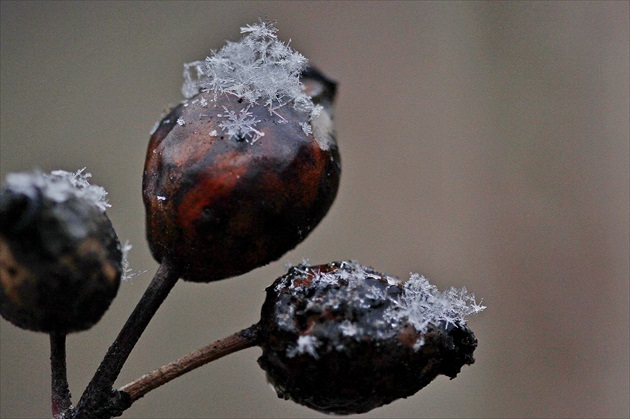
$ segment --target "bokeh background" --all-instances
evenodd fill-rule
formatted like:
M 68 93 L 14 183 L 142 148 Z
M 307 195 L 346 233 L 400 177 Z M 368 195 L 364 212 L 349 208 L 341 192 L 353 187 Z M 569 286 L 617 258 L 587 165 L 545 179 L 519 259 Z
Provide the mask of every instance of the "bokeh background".
M 75 170 L 86 166 L 96 183 L 107 187 L 112 208 L 108 211 L 121 238 L 134 244 L 130 257 L 133 270 L 148 271 L 123 284 L 110 310 L 93 330 L 68 337 L 69 379 L 75 402 L 156 269 L 145 243 L 140 177 L 150 130 L 164 109 L 181 100 L 182 63 L 201 59 L 230 40 L 240 39 L 239 27 L 265 17 L 277 20 L 279 35 L 340 84 L 335 121 L 343 160 L 343 176 L 338 198 L 328 216 L 305 242 L 276 262 L 241 277 L 210 284 L 179 283 L 147 329 L 116 384 L 121 385 L 189 351 L 256 322 L 266 286 L 285 271 L 285 262 L 297 263 L 307 256 L 314 264 L 350 258 L 401 278 L 419 271 L 441 288 L 466 285 L 489 309 L 468 321 L 480 341 L 475 362 L 452 381 L 441 377 L 414 396 L 363 415 L 367 417 L 627 417 L 629 413 L 629 2 L 113 2 L 1 2 L 1 174 L 37 168 Z M 148 395 L 125 413 L 125 417 L 318 417 L 318 413 L 275 397 L 255 361 L 261 352 L 256 348 L 237 353 L 193 372 Z M 0 413 L 3 418 L 49 416 L 49 349 L 46 335 L 23 331 L 0 319 Z

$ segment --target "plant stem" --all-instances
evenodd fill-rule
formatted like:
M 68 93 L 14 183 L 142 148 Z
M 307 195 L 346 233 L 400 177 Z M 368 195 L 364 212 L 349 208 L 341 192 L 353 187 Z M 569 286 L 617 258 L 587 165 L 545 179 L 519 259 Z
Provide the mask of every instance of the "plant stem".
M 50 333 L 51 387 L 51 396 L 52 414 L 53 418 L 61 417 L 62 414 L 71 407 L 71 395 L 69 389 L 67 378 L 66 359 L 66 334 L 53 332 Z
M 124 395 L 113 390 L 113 385 L 130 353 L 152 318 L 177 281 L 179 276 L 168 263 L 163 261 L 141 299 L 109 349 L 95 374 L 82 396 L 76 408 L 75 418 L 106 418 L 119 415 L 129 406 L 125 407 L 126 401 Z M 122 410 L 117 409 L 122 406 Z
M 139 399 L 151 391 L 190 371 L 222 357 L 230 354 L 256 345 L 258 340 L 258 323 L 204 347 L 198 349 L 170 363 L 163 366 L 149 374 L 147 374 L 132 382 L 120 388 L 119 391 L 128 394 L 132 403 Z

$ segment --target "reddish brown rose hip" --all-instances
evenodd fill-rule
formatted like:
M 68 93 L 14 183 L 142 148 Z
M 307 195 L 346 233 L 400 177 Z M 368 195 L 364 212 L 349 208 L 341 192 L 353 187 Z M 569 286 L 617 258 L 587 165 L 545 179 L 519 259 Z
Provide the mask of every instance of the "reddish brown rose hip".
M 153 256 L 160 262 L 167 260 L 178 269 L 184 279 L 199 282 L 217 280 L 244 273 L 277 259 L 304 239 L 325 215 L 334 200 L 339 185 L 340 163 L 338 151 L 331 132 L 324 132 L 329 137 L 322 139 L 322 131 L 329 131 L 327 110 L 311 122 L 314 134 L 306 134 L 303 128 L 304 114 L 290 106 L 284 106 L 271 113 L 267 107 L 259 105 L 247 105 L 236 96 L 201 93 L 172 110 L 160 123 L 150 139 L 143 178 L 143 195 L 147 218 L 147 236 Z M 245 108 L 257 122 L 256 130 L 264 135 L 252 143 L 251 138 L 240 138 L 228 135 L 220 124 L 225 123 L 226 109 L 237 113 Z M 321 102 L 331 99 L 330 84 L 327 95 L 321 95 Z

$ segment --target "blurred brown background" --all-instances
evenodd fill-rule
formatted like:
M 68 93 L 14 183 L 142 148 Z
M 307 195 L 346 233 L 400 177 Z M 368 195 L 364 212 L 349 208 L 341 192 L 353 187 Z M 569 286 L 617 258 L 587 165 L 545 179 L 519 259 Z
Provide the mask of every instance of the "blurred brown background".
M 95 183 L 107 187 L 112 208 L 108 211 L 121 238 L 134 244 L 130 259 L 133 269 L 149 271 L 123 284 L 110 310 L 94 329 L 69 337 L 69 378 L 75 402 L 157 267 L 144 242 L 143 209 L 140 192 L 143 160 L 150 129 L 166 106 L 180 101 L 182 63 L 201 59 L 228 40 L 240 39 L 239 27 L 265 16 L 277 20 L 279 35 L 340 84 L 335 118 L 344 167 L 340 193 L 329 215 L 304 243 L 277 262 L 238 278 L 210 284 L 178 283 L 135 349 L 118 382 L 119 386 L 189 351 L 257 321 L 264 288 L 285 271 L 284 264 L 308 257 L 313 263 L 352 258 L 393 275 L 406 277 L 410 271 L 421 272 L 441 288 L 467 285 L 489 308 L 468 322 L 480 341 L 474 366 L 465 367 L 456 380 L 440 378 L 414 396 L 374 411 L 363 417 L 627 417 L 629 413 L 629 164 L 629 2 L 488 3 L 424 2 L 227 2 L 207 3 L 161 2 L 35 3 L 1 1 L 1 174 L 35 168 L 75 170 L 86 165 Z M 207 366 L 153 392 L 128 410 L 124 417 L 317 417 L 318 413 L 275 397 L 256 363 L 260 350 L 251 348 Z M 46 335 L 23 331 L 0 319 L 1 417 L 44 417 L 49 415 L 48 341 Z

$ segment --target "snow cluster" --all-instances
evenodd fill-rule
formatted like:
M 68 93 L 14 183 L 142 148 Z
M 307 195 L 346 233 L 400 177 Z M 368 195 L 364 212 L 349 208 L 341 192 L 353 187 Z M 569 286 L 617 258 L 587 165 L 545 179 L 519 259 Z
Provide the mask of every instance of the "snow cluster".
M 304 56 L 277 38 L 277 30 L 271 22 L 262 21 L 241 28 L 241 32 L 245 36 L 238 42 L 229 42 L 218 51 L 214 51 L 203 61 L 196 61 L 184 64 L 182 93 L 187 98 L 191 98 L 201 91 L 210 92 L 216 96 L 222 94 L 230 94 L 245 100 L 246 104 L 240 111 L 225 111 L 221 116 L 228 119 L 219 126 L 231 137 L 250 137 L 252 143 L 262 135 L 255 127 L 258 122 L 249 111 L 250 105 L 261 105 L 267 107 L 271 114 L 276 114 L 282 122 L 287 122 L 274 111 L 289 104 L 305 114 L 305 118 L 302 124 L 306 124 L 321 113 L 321 106 L 316 106 L 306 93 L 300 80 L 300 76 L 308 61 Z M 306 136 L 312 131 L 302 125 Z
M 450 288 L 442 292 L 420 275 L 412 273 L 407 281 L 379 273 L 354 261 L 335 262 L 335 269 L 312 267 L 305 263 L 292 267 L 287 276 L 275 286 L 275 292 L 289 292 L 293 300 L 307 300 L 303 313 L 329 311 L 346 317 L 337 324 L 337 345 L 341 346 L 344 339 L 360 339 L 367 334 L 373 338 L 386 340 L 394 336 L 407 325 L 413 326 L 420 336 L 414 346 L 417 351 L 424 343 L 423 336 L 431 326 L 465 326 L 467 317 L 482 311 L 485 307 L 477 303 L 474 296 L 465 289 Z M 316 350 L 323 344 L 316 334 L 300 335 L 296 344 L 286 352 L 290 358 L 300 354 L 310 354 L 317 358 Z M 298 332 L 295 322 L 296 311 L 292 307 L 280 316 L 281 327 Z
M 87 201 L 95 205 L 103 212 L 111 206 L 107 201 L 106 197 L 107 193 L 103 187 L 95 185 L 91 185 L 88 180 L 92 175 L 89 173 L 84 173 L 85 167 L 73 173 L 61 170 L 56 170 L 48 174 L 37 171 L 33 172 L 8 173 L 6 177 L 6 187 L 14 192 L 23 194 L 35 199 L 40 191 L 46 197 L 55 202 L 60 203 L 72 198 L 79 198 Z

